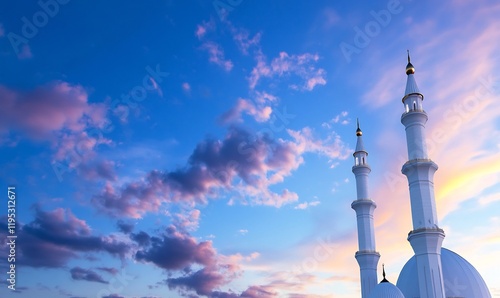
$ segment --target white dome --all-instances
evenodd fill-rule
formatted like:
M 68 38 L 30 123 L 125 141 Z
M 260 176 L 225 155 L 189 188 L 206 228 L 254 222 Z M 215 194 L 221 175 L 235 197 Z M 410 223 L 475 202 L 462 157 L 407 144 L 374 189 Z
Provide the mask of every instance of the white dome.
M 405 297 L 400 290 L 396 286 L 391 283 L 386 281 L 382 281 L 382 282 L 375 286 L 375 288 L 371 291 L 369 296 L 367 297 L 370 298 L 405 298 Z
M 441 248 L 441 258 L 446 297 L 478 297 L 491 298 L 491 295 L 484 281 L 476 269 L 466 260 L 457 254 L 447 249 Z M 406 297 L 420 297 L 418 282 L 417 268 L 415 255 L 404 265 L 397 282 L 397 287 L 403 292 Z

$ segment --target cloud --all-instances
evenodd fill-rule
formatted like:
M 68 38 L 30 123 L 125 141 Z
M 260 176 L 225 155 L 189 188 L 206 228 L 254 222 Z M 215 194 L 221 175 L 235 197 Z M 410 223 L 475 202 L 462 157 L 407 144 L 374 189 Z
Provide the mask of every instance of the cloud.
M 229 72 L 233 68 L 233 64 L 231 60 L 226 60 L 224 56 L 224 52 L 220 45 L 216 43 L 211 41 L 206 41 L 208 42 L 203 43 L 201 47 L 201 49 L 202 49 L 208 52 L 209 56 L 209 61 L 223 68 L 224 70 Z
M 78 168 L 79 172 L 87 179 L 92 179 L 94 180 L 99 178 L 104 179 L 110 181 L 114 181 L 117 179 L 116 174 L 114 169 L 115 163 L 111 161 L 91 161 L 86 163 L 82 163 Z
M 111 295 L 102 296 L 102 298 L 126 298 L 117 294 L 109 294 Z
M 242 122 L 242 114 L 245 113 L 250 116 L 251 116 L 258 122 L 266 122 L 271 119 L 271 115 L 273 111 L 271 105 L 276 105 L 278 101 L 278 97 L 269 93 L 265 91 L 255 91 L 252 95 L 252 100 L 240 98 L 237 100 L 236 105 L 222 115 L 221 114 L 220 120 L 225 124 L 233 122 Z
M 182 273 L 180 276 L 167 278 L 164 282 L 170 289 L 178 289 L 181 293 L 194 291 L 199 295 L 210 296 L 213 290 L 228 283 L 240 274 L 241 268 L 237 263 L 243 259 L 250 260 L 258 256 L 254 254 L 247 257 L 239 255 L 233 255 L 229 256 L 219 255 L 213 246 L 211 241 L 206 241 L 198 242 L 196 239 L 182 231 L 178 230 L 174 227 L 170 226 L 161 237 L 150 236 L 143 232 L 142 233 L 150 239 L 147 245 L 140 243 L 141 249 L 137 251 L 135 257 L 136 261 L 152 263 L 161 268 L 170 272 L 172 277 L 174 271 Z M 192 266 L 203 266 L 198 270 L 194 271 L 190 270 Z
M 97 159 L 94 150 L 101 144 L 111 145 L 111 141 L 103 137 L 103 132 L 108 124 L 106 116 L 106 108 L 104 104 L 93 104 L 88 102 L 88 95 L 84 88 L 78 85 L 72 85 L 66 82 L 56 81 L 27 92 L 13 90 L 0 85 L 0 101 L 3 107 L 0 113 L 0 135 L 21 138 L 25 138 L 36 141 L 49 141 L 54 151 L 52 159 L 54 169 L 57 175 L 75 169 L 87 179 L 95 179 L 99 178 L 112 180 L 116 179 L 114 171 L 114 162 Z
M 0 112 L 0 133 L 14 132 L 18 132 L 33 139 L 45 139 L 50 138 L 52 133 L 65 129 L 74 132 L 81 132 L 88 127 L 103 127 L 106 123 L 105 115 L 106 111 L 104 105 L 100 104 L 90 104 L 88 101 L 88 95 L 84 88 L 78 85 L 71 85 L 65 82 L 53 82 L 29 92 L 21 92 L 9 89 L 4 86 L 0 86 L 0 99 L 3 108 Z
M 118 274 L 119 271 L 115 268 L 103 267 L 99 267 L 95 268 L 101 271 L 103 271 L 109 274 L 114 275 Z
M 298 209 L 303 210 L 313 206 L 316 206 L 320 204 L 320 201 L 313 201 L 309 202 L 304 202 L 294 207 L 294 209 Z
M 248 50 L 252 47 L 256 48 L 256 49 L 260 50 L 260 45 L 261 33 L 257 33 L 250 39 L 250 34 L 246 29 L 234 27 L 231 22 L 225 20 L 225 23 L 228 25 L 233 37 L 233 39 L 240 50 L 244 55 L 248 55 Z
M 161 268 L 169 270 L 179 270 L 188 267 L 192 264 L 197 264 L 205 266 L 213 266 L 216 261 L 216 252 L 210 241 L 206 241 L 198 243 L 193 237 L 179 232 L 171 226 L 162 237 L 150 237 L 150 245 L 147 245 L 147 248 L 137 251 L 135 259 L 142 262 L 149 262 L 154 264 Z
M 330 133 L 326 139 L 322 140 L 315 137 L 312 128 L 306 127 L 299 131 L 296 131 L 289 129 L 287 131 L 294 139 L 297 147 L 300 152 L 309 152 L 314 153 L 328 157 L 332 160 L 337 159 L 343 160 L 347 159 L 352 152 L 346 146 L 341 139 L 339 135 L 334 132 Z
M 343 125 L 346 125 L 350 123 L 350 119 L 348 117 L 347 119 L 348 113 L 347 111 L 342 111 L 342 112 L 338 114 L 330 120 L 326 122 L 322 123 L 322 127 L 329 129 L 332 127 L 332 124 L 336 124 L 339 123 Z
M 193 290 L 199 295 L 210 296 L 213 290 L 218 287 L 227 283 L 226 279 L 221 273 L 204 268 L 185 276 L 174 278 L 167 278 L 166 283 L 170 289 L 174 289 L 179 288 L 187 290 Z
M 154 80 L 154 78 L 150 76 L 149 79 L 151 83 L 152 87 L 153 85 L 153 90 L 156 90 L 157 94 L 161 97 L 163 98 L 163 92 L 161 88 L 158 83 Z
M 221 116 L 221 120 L 223 123 L 238 122 L 242 122 L 241 115 L 243 112 L 253 117 L 258 122 L 264 122 L 269 120 L 273 109 L 269 106 L 258 106 L 254 104 L 250 101 L 242 98 L 239 98 L 235 106 Z
M 72 279 L 77 280 L 83 280 L 92 282 L 96 282 L 105 284 L 109 283 L 106 281 L 99 275 L 93 271 L 85 269 L 79 267 L 75 267 L 70 270 L 70 271 Z
M 240 128 L 230 127 L 224 140 L 207 139 L 199 143 L 192 153 L 186 166 L 173 171 L 151 171 L 142 179 L 117 187 L 107 183 L 101 193 L 94 196 L 91 202 L 99 209 L 113 216 L 138 218 L 147 212 L 157 212 L 164 202 L 183 202 L 189 205 L 204 204 L 211 198 L 220 197 L 225 194 L 231 196 L 230 202 L 237 200 L 246 203 L 279 207 L 297 200 L 298 195 L 285 188 L 280 194 L 271 191 L 270 186 L 281 182 L 303 163 L 303 153 L 313 153 L 328 157 L 330 161 L 347 158 L 351 151 L 343 143 L 338 135 L 332 133 L 324 140 L 316 139 L 311 128 L 305 128 L 299 131 L 287 130 L 294 140 L 288 141 L 281 139 L 274 140 L 265 135 L 256 135 Z
M 176 226 L 176 227 L 185 231 L 194 231 L 198 229 L 201 211 L 197 209 L 196 209 L 188 211 L 180 212 L 175 213 L 173 216 L 174 219 L 172 224 Z
M 326 71 L 321 68 L 317 68 L 314 64 L 319 60 L 319 56 L 316 54 L 305 53 L 300 55 L 290 55 L 285 52 L 280 52 L 279 56 L 273 59 L 270 64 L 267 64 L 265 56 L 261 53 L 256 54 L 257 65 L 252 69 L 249 79 L 248 77 L 250 89 L 254 89 L 262 78 L 284 78 L 293 75 L 302 80 L 303 84 L 290 84 L 291 88 L 311 91 L 318 85 L 326 85 Z
M 198 24 L 195 33 L 196 37 L 200 40 L 209 32 L 215 30 L 215 23 L 212 18 L 210 21 L 203 21 L 202 24 Z
M 182 85 L 182 88 L 185 92 L 190 93 L 191 89 L 191 87 L 189 83 L 188 82 L 184 82 Z
M 117 224 L 119 231 L 125 234 L 129 234 L 133 231 L 134 227 L 134 224 L 130 223 L 127 223 L 121 220 L 120 219 L 117 223 Z
M 92 235 L 91 230 L 85 221 L 78 218 L 68 209 L 59 208 L 52 211 L 45 212 L 36 207 L 35 212 L 35 219 L 26 225 L 22 225 L 18 232 L 22 244 L 18 247 L 19 264 L 32 267 L 62 267 L 72 258 L 78 258 L 80 253 L 103 252 L 122 258 L 131 250 L 130 243 L 122 241 L 113 236 L 96 236 Z M 6 231 L 6 227 L 2 231 Z
M 246 229 L 242 229 L 238 230 L 238 233 L 242 235 L 246 235 L 248 232 L 248 230 Z
M 211 293 L 210 298 L 269 298 L 278 297 L 278 293 L 270 286 L 257 286 L 253 285 L 255 286 L 251 286 L 240 294 L 236 294 L 232 292 L 215 292 Z
M 163 202 L 186 202 L 191 204 L 206 203 L 208 198 L 217 196 L 222 191 L 233 192 L 238 190 L 242 194 L 256 199 L 252 203 L 279 206 L 296 200 L 296 195 L 285 189 L 281 194 L 274 194 L 268 189 L 268 185 L 280 182 L 302 163 L 301 153 L 294 143 L 281 140 L 272 140 L 265 136 L 257 136 L 239 128 L 231 127 L 224 140 L 206 139 L 198 144 L 191 155 L 186 166 L 178 170 L 163 172 L 155 170 L 151 172 L 142 180 L 126 184 L 119 190 L 108 183 L 102 193 L 94 197 L 93 201 L 98 208 L 116 216 L 139 217 L 146 212 L 156 212 Z

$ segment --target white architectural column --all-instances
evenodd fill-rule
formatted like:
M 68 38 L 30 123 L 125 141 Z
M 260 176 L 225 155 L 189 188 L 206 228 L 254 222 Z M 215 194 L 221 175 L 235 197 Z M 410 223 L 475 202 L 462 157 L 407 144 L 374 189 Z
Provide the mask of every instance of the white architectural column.
M 423 108 L 423 97 L 418 88 L 414 76 L 415 71 L 408 54 L 408 64 L 406 68 L 407 82 L 404 96 L 402 100 L 404 105 L 404 112 L 401 118 L 401 122 L 405 126 L 409 161 L 402 166 L 402 173 L 408 177 L 413 229 L 409 234 L 408 239 L 415 253 L 417 265 L 420 294 L 420 298 L 445 298 L 441 261 L 441 248 L 445 235 L 443 230 L 439 228 L 435 201 L 433 177 L 438 167 L 428 156 L 425 138 L 425 127 L 428 117 Z
M 371 171 L 367 158 L 368 154 L 364 147 L 361 130 L 358 123 L 358 127 L 356 132 L 357 138 L 356 150 L 353 155 L 354 157 L 354 165 L 352 169 L 356 179 L 357 200 L 353 201 L 351 206 L 356 212 L 357 220 L 358 242 L 358 250 L 355 255 L 357 261 L 360 267 L 361 290 L 363 298 L 367 298 L 372 290 L 377 284 L 377 267 L 380 256 L 375 247 L 375 242 L 373 218 L 373 214 L 376 204 L 369 198 L 368 189 L 368 176 Z

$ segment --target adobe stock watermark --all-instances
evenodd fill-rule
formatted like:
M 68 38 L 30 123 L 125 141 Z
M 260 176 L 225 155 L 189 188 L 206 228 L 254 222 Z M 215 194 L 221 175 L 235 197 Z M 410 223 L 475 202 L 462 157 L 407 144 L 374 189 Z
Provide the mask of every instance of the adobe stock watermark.
M 66 5 L 71 0 L 41 0 L 37 2 L 40 8 L 41 9 L 34 13 L 30 19 L 25 16 L 24 15 L 21 19 L 23 23 L 20 34 L 17 34 L 13 32 L 8 32 L 7 37 L 16 54 L 20 56 L 23 50 L 23 46 L 27 46 L 30 40 L 34 38 L 39 32 L 39 30 L 47 25 L 50 19 L 55 17 L 59 13 L 61 5 Z
M 148 65 L 145 69 L 146 73 L 142 79 L 141 83 L 130 89 L 129 92 L 121 94 L 120 98 L 112 100 L 109 107 L 111 114 L 119 109 L 119 117 L 122 122 L 126 121 L 131 109 L 139 108 L 139 103 L 144 101 L 148 97 L 148 92 L 161 90 L 159 86 L 169 74 L 161 71 L 159 63 L 154 68 Z M 104 127 L 88 129 L 86 137 L 78 141 L 63 161 L 56 161 L 51 164 L 53 170 L 57 177 L 60 183 L 63 181 L 63 175 L 73 171 L 79 165 L 85 161 L 85 153 L 88 149 L 88 141 L 92 139 L 96 140 L 95 147 L 103 143 L 105 133 L 110 134 L 115 128 L 109 121 Z
M 220 20 L 223 21 L 226 16 L 226 15 L 232 11 L 244 1 L 245 0 L 214 0 L 212 3 L 216 12 L 218 15 Z
M 393 16 L 402 12 L 404 8 L 399 0 L 390 0 L 387 4 L 385 9 L 383 9 L 377 12 L 373 10 L 369 12 L 373 19 L 367 22 L 364 26 L 360 27 L 356 26 L 353 28 L 355 33 L 352 42 L 352 44 L 344 41 L 340 43 L 339 47 L 344 57 L 348 63 L 351 63 L 351 55 L 361 53 L 361 50 L 368 47 L 372 39 L 376 37 L 380 34 L 382 29 L 388 26 L 392 20 Z

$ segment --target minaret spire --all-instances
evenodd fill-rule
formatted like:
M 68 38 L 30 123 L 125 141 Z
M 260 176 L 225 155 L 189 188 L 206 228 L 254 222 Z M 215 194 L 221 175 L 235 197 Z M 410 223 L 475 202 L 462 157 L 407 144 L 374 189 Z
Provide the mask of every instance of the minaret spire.
M 433 180 L 434 174 L 438 167 L 428 156 L 425 133 L 425 127 L 428 117 L 423 108 L 423 96 L 418 89 L 414 77 L 415 69 L 410 62 L 410 57 L 408 51 L 408 64 L 405 71 L 408 76 L 405 94 L 402 100 L 406 110 L 401 117 L 401 122 L 405 126 L 408 154 L 408 161 L 402 166 L 402 173 L 408 177 L 413 228 L 409 234 L 408 239 L 416 255 L 419 284 L 420 297 L 433 298 L 445 298 L 441 261 L 441 245 L 445 236 L 443 230 L 439 228 L 438 223 L 434 193 L 434 185 Z
M 383 272 L 382 274 L 383 278 L 381 282 L 389 282 L 386 278 L 385 268 L 384 264 L 382 264 Z
M 376 206 L 375 202 L 369 198 L 368 189 L 368 175 L 371 171 L 367 158 L 368 154 L 364 146 L 363 141 L 362 132 L 359 125 L 359 120 L 357 120 L 357 128 L 356 130 L 357 142 L 355 151 L 353 155 L 354 159 L 354 164 L 352 171 L 356 178 L 357 199 L 351 203 L 351 207 L 356 211 L 357 219 L 358 243 L 358 251 L 356 252 L 355 257 L 360 267 L 361 290 L 363 298 L 367 298 L 372 290 L 377 284 L 377 266 L 380 255 L 376 250 L 375 246 L 375 242 L 373 218 L 373 213 Z

